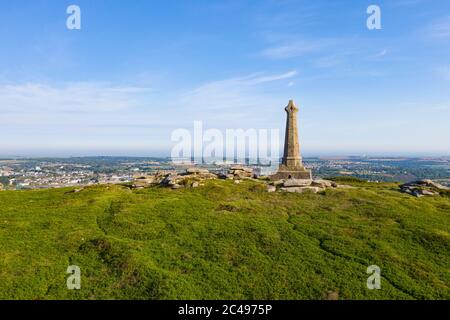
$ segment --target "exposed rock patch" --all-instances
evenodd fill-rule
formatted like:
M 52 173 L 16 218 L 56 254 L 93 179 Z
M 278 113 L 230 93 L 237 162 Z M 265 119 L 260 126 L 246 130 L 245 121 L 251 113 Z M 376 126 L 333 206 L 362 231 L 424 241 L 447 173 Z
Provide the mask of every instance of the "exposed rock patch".
M 151 175 L 145 175 L 135 176 L 134 181 L 132 187 L 137 189 L 141 189 L 147 187 L 160 184 L 167 176 L 172 174 L 176 174 L 176 172 L 174 171 L 162 170 L 163 171 L 158 171 Z
M 253 170 L 254 169 L 242 166 L 232 166 L 228 171 L 227 178 L 230 178 L 239 180 L 247 178 L 254 178 Z
M 440 191 L 445 191 L 450 190 L 450 188 L 442 185 L 433 181 L 428 179 L 423 179 L 425 180 L 420 180 L 407 183 L 400 185 L 400 191 L 416 197 L 431 196 L 435 196 L 440 194 Z
M 346 187 L 337 184 L 333 181 L 326 180 L 320 179 L 316 180 L 308 179 L 289 179 L 285 180 L 272 181 L 269 185 L 283 192 L 298 193 L 311 192 L 315 193 L 326 190 L 328 188 L 333 188 Z M 267 192 L 273 192 L 273 188 L 270 188 L 270 191 Z
M 292 193 L 299 193 L 310 192 L 317 193 L 327 189 L 338 188 L 355 188 L 351 186 L 340 185 L 333 181 L 321 179 L 290 179 L 266 182 L 264 179 L 257 179 L 254 174 L 253 169 L 239 165 L 229 167 L 228 173 L 214 174 L 205 169 L 194 167 L 188 168 L 185 172 L 179 173 L 175 171 L 159 171 L 151 175 L 139 176 L 135 177 L 132 187 L 139 189 L 152 186 L 158 186 L 168 187 L 173 189 L 190 188 L 197 188 L 203 185 L 205 180 L 222 179 L 233 180 L 235 184 L 239 184 L 244 180 L 251 180 L 266 183 L 265 188 L 263 184 L 262 190 L 272 193 L 278 191 Z M 431 195 L 432 190 L 425 191 L 424 195 Z
M 284 192 L 297 193 L 311 192 L 315 193 L 325 190 L 324 188 L 315 187 L 309 186 L 305 186 L 301 187 L 283 187 L 279 189 Z
M 233 180 L 237 185 L 243 180 L 254 180 L 255 176 L 252 168 L 237 165 L 230 167 L 227 173 L 217 174 L 210 172 L 206 169 L 195 167 L 188 168 L 184 173 L 178 173 L 175 171 L 159 171 L 154 174 L 135 177 L 132 187 L 134 188 L 141 189 L 147 187 L 159 185 L 161 186 L 170 187 L 174 189 L 179 189 L 185 187 L 191 187 L 196 188 L 202 185 L 202 181 L 215 179 L 219 178 Z
M 187 174 L 209 174 L 209 171 L 207 169 L 203 169 L 194 167 L 190 168 L 189 167 L 186 171 Z
M 174 171 L 159 171 L 152 175 L 142 176 L 135 178 L 133 185 L 133 187 L 139 189 L 152 186 L 158 185 L 167 187 L 171 187 L 173 189 L 179 189 L 185 187 L 191 187 L 196 188 L 200 186 L 202 181 L 206 180 L 217 179 L 217 175 L 209 172 L 208 170 L 199 168 L 189 168 L 183 173 L 178 173 Z
M 311 185 L 323 188 L 335 188 L 339 186 L 336 182 L 327 180 L 319 179 L 317 180 L 313 180 Z
M 283 183 L 283 187 L 287 188 L 292 187 L 304 187 L 309 186 L 312 184 L 312 180 L 306 179 L 290 179 L 288 180 L 287 180 Z

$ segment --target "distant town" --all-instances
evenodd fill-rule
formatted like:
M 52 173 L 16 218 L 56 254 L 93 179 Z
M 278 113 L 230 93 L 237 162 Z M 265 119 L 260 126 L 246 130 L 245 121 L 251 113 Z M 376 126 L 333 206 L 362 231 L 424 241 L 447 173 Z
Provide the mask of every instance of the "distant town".
M 13 190 L 55 188 L 101 184 L 111 184 L 128 183 L 141 176 L 159 171 L 173 171 L 182 172 L 193 164 L 175 164 L 168 158 L 116 157 L 81 157 L 79 158 L 34 158 L 0 159 L 0 189 Z M 399 158 L 367 157 L 317 157 L 303 159 L 306 167 L 313 169 L 314 177 L 323 178 L 335 176 L 351 176 L 370 181 L 393 181 L 406 182 L 418 179 L 432 179 L 446 186 L 450 186 L 450 157 Z M 257 175 L 268 175 L 277 170 L 278 162 L 265 165 L 247 165 L 253 168 Z M 213 172 L 225 172 L 231 164 L 221 164 L 213 163 L 197 165 Z

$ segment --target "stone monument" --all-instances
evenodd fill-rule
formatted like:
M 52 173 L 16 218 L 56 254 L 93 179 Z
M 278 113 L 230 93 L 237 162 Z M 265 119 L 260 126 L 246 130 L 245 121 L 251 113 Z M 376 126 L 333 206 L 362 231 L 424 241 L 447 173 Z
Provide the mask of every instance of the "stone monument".
M 302 163 L 302 158 L 300 154 L 300 147 L 298 138 L 297 115 L 299 109 L 296 106 L 293 100 L 290 100 L 288 105 L 285 109 L 287 116 L 283 158 L 278 170 L 275 174 L 271 176 L 271 180 L 292 179 L 312 179 L 311 171 L 305 168 Z

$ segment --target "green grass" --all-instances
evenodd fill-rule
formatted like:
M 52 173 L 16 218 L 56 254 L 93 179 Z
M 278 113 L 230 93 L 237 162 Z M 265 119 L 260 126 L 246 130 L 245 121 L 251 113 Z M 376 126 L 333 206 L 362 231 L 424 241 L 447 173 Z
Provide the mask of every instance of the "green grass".
M 397 184 L 347 181 L 357 189 L 328 190 L 319 194 L 266 193 L 254 182 L 247 181 L 237 185 L 230 181 L 210 181 L 202 188 L 173 190 L 156 187 L 139 191 L 120 186 L 94 186 L 75 193 L 70 189 L 0 192 L 0 299 L 324 299 L 327 291 L 337 291 L 340 299 L 450 299 L 450 199 L 446 196 L 416 198 L 400 193 Z M 79 265 L 82 275 L 82 290 L 68 290 L 66 286 L 68 265 Z M 381 268 L 381 290 L 368 290 L 366 268 L 374 264 Z

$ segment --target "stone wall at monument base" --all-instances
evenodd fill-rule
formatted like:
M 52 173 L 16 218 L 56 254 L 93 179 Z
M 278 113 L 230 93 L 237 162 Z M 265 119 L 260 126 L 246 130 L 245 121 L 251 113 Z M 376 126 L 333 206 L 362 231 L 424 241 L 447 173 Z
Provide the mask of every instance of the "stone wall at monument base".
M 312 179 L 312 175 L 311 170 L 309 170 L 303 167 L 299 168 L 298 167 L 290 168 L 282 165 L 281 164 L 279 169 L 275 174 L 270 176 L 270 179 L 273 181 L 279 180 L 296 179 Z

